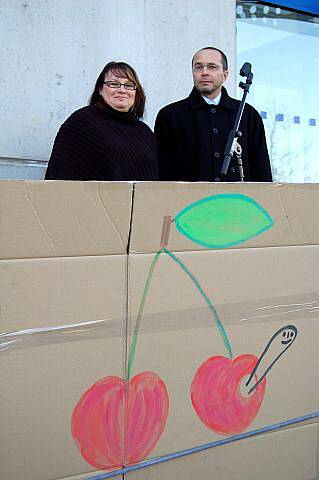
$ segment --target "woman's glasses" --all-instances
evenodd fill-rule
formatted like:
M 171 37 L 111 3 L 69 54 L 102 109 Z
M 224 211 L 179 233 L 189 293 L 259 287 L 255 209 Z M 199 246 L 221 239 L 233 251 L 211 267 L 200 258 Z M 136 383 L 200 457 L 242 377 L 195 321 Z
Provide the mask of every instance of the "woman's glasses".
M 103 83 L 109 87 L 110 88 L 114 89 L 118 89 L 122 86 L 127 90 L 136 90 L 136 84 L 132 82 L 121 83 L 116 81 L 104 81 Z

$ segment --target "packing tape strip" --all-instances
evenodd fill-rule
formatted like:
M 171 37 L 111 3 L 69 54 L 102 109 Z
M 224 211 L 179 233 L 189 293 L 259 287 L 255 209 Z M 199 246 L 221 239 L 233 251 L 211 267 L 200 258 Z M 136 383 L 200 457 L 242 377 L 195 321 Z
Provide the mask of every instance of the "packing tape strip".
M 319 311 L 319 296 L 317 291 L 267 299 L 256 299 L 252 301 L 222 304 L 217 305 L 219 316 L 225 326 L 236 325 L 259 324 L 267 322 L 292 323 L 297 322 L 299 323 L 306 319 L 317 319 Z M 29 348 L 38 345 L 54 344 L 84 340 L 92 340 L 103 337 L 108 338 L 123 336 L 126 322 L 124 318 L 107 318 L 66 324 L 57 322 L 55 325 L 0 332 L 0 353 L 8 350 Z M 192 308 L 164 311 L 160 313 L 144 313 L 139 332 L 145 334 L 183 330 L 203 329 L 216 327 L 211 311 L 207 306 L 200 308 Z M 131 316 L 129 322 L 129 329 L 131 333 L 137 320 L 136 316 Z
M 237 441 L 257 436 L 263 434 L 286 428 L 296 424 L 311 421 L 309 420 L 319 419 L 319 411 L 284 421 L 247 432 L 220 440 L 200 445 L 195 447 L 148 460 L 131 466 L 109 472 L 88 477 L 86 480 L 104 480 L 128 473 L 144 469 L 151 466 L 187 456 L 196 453 L 220 446 L 226 445 Z

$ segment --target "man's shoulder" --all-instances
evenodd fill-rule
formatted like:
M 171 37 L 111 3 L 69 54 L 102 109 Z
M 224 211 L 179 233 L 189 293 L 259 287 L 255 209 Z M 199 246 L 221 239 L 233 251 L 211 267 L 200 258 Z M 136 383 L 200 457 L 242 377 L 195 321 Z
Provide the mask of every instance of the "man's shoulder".
M 189 108 L 189 96 L 185 98 L 180 100 L 169 104 L 161 108 L 158 115 L 164 115 L 164 116 L 168 115 L 175 114 Z
M 224 98 L 224 103 L 225 103 L 230 106 L 237 110 L 238 109 L 240 104 L 240 100 L 230 96 L 227 93 L 227 97 L 226 94 Z M 260 115 L 258 111 L 250 104 L 246 102 L 245 105 L 244 110 L 244 114 L 245 114 L 251 117 L 260 117 Z
M 256 110 L 257 109 L 248 103 L 245 104 L 245 108 L 247 112 L 247 113 L 250 117 L 257 118 L 261 118 L 261 117 L 260 113 Z

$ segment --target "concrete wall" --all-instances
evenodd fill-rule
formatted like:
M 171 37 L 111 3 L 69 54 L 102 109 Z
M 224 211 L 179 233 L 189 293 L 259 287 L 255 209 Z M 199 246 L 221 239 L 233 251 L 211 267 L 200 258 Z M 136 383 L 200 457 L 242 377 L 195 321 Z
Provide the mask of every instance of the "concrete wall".
M 52 0 L 0 0 L 1 11 L 0 22 L 1 41 L 0 46 L 2 69 L 1 78 L 0 101 L 2 113 L 0 120 L 0 157 L 28 158 L 35 160 L 48 160 L 55 135 L 59 127 L 72 111 L 86 104 L 98 75 L 105 64 L 111 60 L 125 60 L 135 67 L 145 88 L 148 97 L 145 121 L 153 128 L 155 116 L 161 106 L 188 95 L 192 86 L 190 60 L 195 51 L 206 45 L 214 45 L 222 49 L 228 54 L 232 70 L 228 83 L 229 89 L 234 94 L 235 40 L 235 0 Z

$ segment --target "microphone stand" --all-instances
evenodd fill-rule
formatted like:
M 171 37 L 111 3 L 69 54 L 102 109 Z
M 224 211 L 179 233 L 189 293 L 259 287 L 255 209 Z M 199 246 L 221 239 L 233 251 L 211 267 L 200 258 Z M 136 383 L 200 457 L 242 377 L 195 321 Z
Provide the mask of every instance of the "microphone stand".
M 243 182 L 244 180 L 244 175 L 241 155 L 242 151 L 242 147 L 238 142 L 238 138 L 242 137 L 242 132 L 238 128 L 242 117 L 244 106 L 245 106 L 246 98 L 253 80 L 253 74 L 251 71 L 251 64 L 246 61 L 240 71 L 240 76 L 246 77 L 246 82 L 239 82 L 239 87 L 244 90 L 243 96 L 239 106 L 233 129 L 229 133 L 224 153 L 224 159 L 221 171 L 221 177 L 226 176 L 227 174 L 230 162 L 235 152 L 238 161 L 239 169 L 240 181 Z

